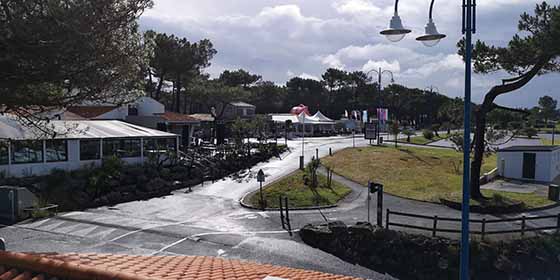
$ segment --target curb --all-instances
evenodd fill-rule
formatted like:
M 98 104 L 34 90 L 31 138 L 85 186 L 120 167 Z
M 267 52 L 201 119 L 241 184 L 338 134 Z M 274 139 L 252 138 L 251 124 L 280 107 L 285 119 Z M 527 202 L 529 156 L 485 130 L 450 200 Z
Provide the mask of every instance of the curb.
M 263 211 L 263 209 L 255 206 L 246 202 L 245 202 L 247 198 L 257 193 L 259 193 L 259 189 L 252 191 L 247 193 L 238 201 L 241 206 L 248 209 L 254 210 Z M 338 203 L 333 205 L 319 206 L 303 207 L 299 207 L 289 208 L 289 210 L 294 211 L 302 211 L 317 210 L 330 209 L 338 207 Z M 263 190 L 269 185 L 278 181 L 286 177 L 290 176 L 297 171 L 295 171 L 268 183 L 266 186 L 263 186 Z M 275 211 L 279 211 L 281 208 L 265 208 L 264 211 L 270 212 Z

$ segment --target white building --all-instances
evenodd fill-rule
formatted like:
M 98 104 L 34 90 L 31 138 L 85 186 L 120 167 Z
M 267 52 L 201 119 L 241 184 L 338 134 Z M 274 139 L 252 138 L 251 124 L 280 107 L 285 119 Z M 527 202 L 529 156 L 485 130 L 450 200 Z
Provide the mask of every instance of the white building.
M 163 104 L 150 97 L 140 97 L 137 101 L 130 104 L 121 106 L 101 105 L 76 106 L 68 108 L 68 112 L 78 116 L 84 119 L 97 120 L 120 120 L 146 127 L 174 133 L 178 134 L 182 136 L 183 145 L 187 146 L 191 144 L 193 133 L 196 127 L 200 126 L 200 121 L 197 119 L 188 115 L 171 112 L 166 111 Z
M 85 120 L 67 121 L 59 120 L 41 124 L 41 128 L 33 126 L 29 127 L 21 125 L 18 121 L 7 116 L 1 116 L 0 121 L 0 173 L 9 177 L 21 177 L 47 175 L 54 169 L 60 169 L 70 171 L 93 165 L 98 166 L 102 163 L 103 158 L 115 156 L 130 164 L 142 164 L 152 153 L 164 153 L 178 150 L 179 135 L 147 128 L 120 121 L 97 121 Z
M 551 183 L 560 176 L 560 146 L 514 146 L 498 150 L 498 171 L 500 176 L 506 178 L 546 183 Z

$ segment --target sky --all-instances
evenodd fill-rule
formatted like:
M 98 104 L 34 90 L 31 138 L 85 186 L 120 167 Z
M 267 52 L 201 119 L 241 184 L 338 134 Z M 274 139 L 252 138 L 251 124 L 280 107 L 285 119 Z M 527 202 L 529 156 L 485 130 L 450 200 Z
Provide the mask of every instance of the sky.
M 381 67 L 394 72 L 395 83 L 423 89 L 431 86 L 441 93 L 453 97 L 464 96 L 464 63 L 457 54 L 456 43 L 461 39 L 461 1 L 435 1 L 434 20 L 440 32 L 449 35 L 438 45 L 430 49 L 415 41 L 416 37 L 422 34 L 428 19 L 429 0 L 405 0 L 399 2 L 399 13 L 405 26 L 413 31 L 405 39 L 397 43 L 388 42 L 379 32 L 387 27 L 393 12 L 394 0 L 154 0 L 155 5 L 140 18 L 141 29 L 174 34 L 195 41 L 206 38 L 211 40 L 218 52 L 206 72 L 215 78 L 224 70 L 244 69 L 262 76 L 267 80 L 283 85 L 293 77 L 319 79 L 325 70 L 332 67 L 349 71 L 377 69 Z M 498 46 L 504 46 L 517 31 L 517 24 L 520 13 L 533 11 L 536 4 L 543 0 L 480 0 L 478 7 L 478 33 L 473 37 Z M 560 74 L 549 74 L 534 79 L 529 85 L 518 91 L 499 98 L 498 103 L 505 106 L 530 107 L 537 105 L 539 97 L 548 95 L 560 100 Z M 495 73 L 490 75 L 474 75 L 473 80 L 473 102 L 481 102 L 485 93 L 502 78 L 510 77 L 507 73 Z M 384 75 L 383 86 L 390 82 L 390 77 Z

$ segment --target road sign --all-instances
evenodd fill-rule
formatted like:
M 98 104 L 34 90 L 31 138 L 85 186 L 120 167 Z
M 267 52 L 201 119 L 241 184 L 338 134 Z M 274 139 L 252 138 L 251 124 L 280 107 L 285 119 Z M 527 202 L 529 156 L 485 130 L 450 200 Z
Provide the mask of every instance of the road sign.
M 368 140 L 373 140 L 377 139 L 377 124 L 375 123 L 369 123 L 365 124 L 365 139 Z
M 263 183 L 261 182 L 265 182 L 265 175 L 263 171 L 261 170 L 263 169 L 259 170 L 258 174 L 257 175 L 257 181 Z

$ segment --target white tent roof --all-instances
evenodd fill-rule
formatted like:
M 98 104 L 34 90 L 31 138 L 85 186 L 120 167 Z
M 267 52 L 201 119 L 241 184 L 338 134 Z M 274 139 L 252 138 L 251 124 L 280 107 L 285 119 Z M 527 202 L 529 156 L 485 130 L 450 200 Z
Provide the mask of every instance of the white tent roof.
M 279 123 L 283 123 L 287 121 L 287 120 L 291 120 L 293 124 L 298 124 L 305 121 L 305 124 L 334 124 L 334 121 L 326 117 L 321 113 L 319 112 L 313 116 L 309 116 L 302 112 L 299 116 L 288 114 L 275 114 L 271 115 L 273 121 Z
M 335 121 L 327 117 L 323 114 L 321 113 L 323 112 L 318 111 L 312 118 L 319 121 L 326 122 L 333 122 Z
M 3 115 L 0 119 L 0 139 L 24 140 L 43 139 L 55 138 L 58 139 L 92 139 L 115 138 L 163 137 L 177 137 L 176 134 L 169 133 L 143 127 L 115 120 L 92 121 L 88 120 L 62 121 L 59 120 L 47 122 L 30 126 L 25 126 L 15 119 Z

